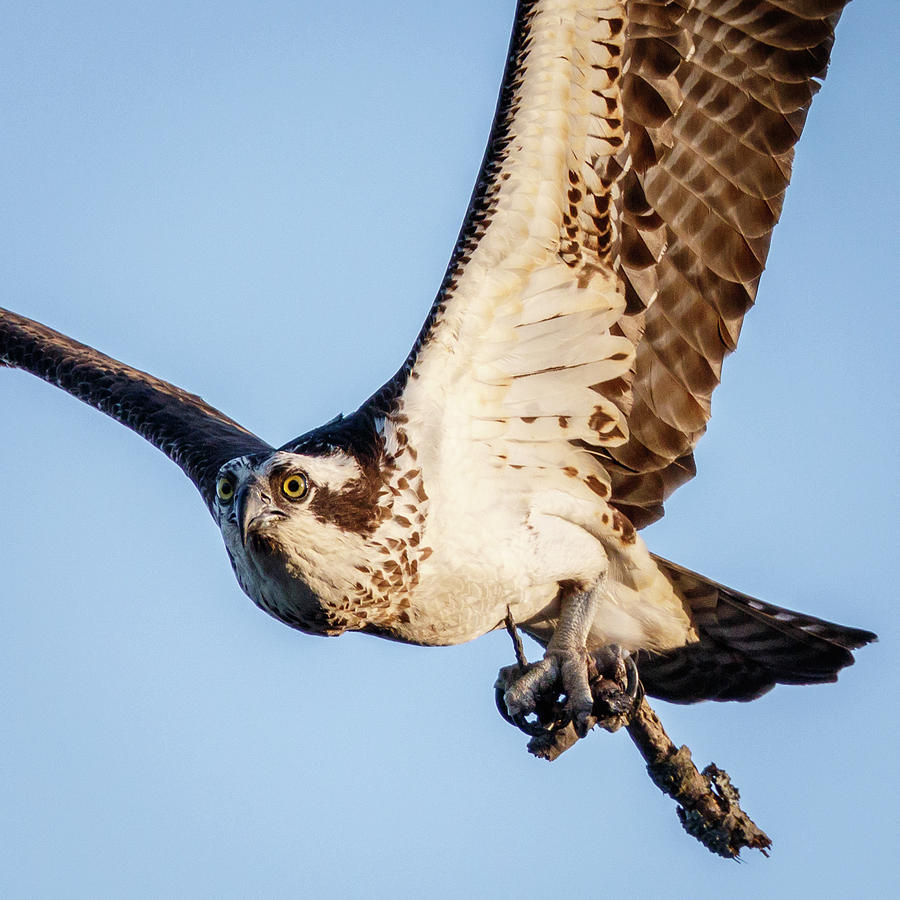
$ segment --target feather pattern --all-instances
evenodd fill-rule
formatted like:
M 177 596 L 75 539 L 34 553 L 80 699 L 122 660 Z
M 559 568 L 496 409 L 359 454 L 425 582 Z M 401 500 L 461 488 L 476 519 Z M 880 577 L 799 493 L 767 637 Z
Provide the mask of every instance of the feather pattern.
M 743 316 L 753 301 L 790 176 L 793 147 L 827 64 L 835 26 L 846 0 L 594 0 L 520 0 L 499 102 L 479 179 L 443 284 L 416 344 L 399 374 L 369 401 L 377 409 L 419 418 L 421 435 L 452 421 L 503 458 L 507 443 L 541 443 L 540 465 L 575 466 L 582 479 L 601 477 L 612 484 L 612 502 L 639 528 L 661 516 L 664 497 L 694 474 L 692 451 L 706 427 L 724 356 L 736 346 Z
M 851 652 L 877 639 L 870 631 L 835 624 L 812 616 L 778 607 L 750 597 L 654 555 L 657 565 L 690 609 L 700 639 L 682 648 L 659 655 L 640 653 L 639 660 L 642 681 L 649 694 L 672 702 L 691 703 L 703 700 L 752 700 L 767 692 L 776 684 L 810 684 L 836 681 L 838 672 L 855 661 Z
M 520 0 L 501 95 L 482 169 L 441 291 L 403 368 L 359 410 L 287 443 L 280 453 L 195 396 L 13 313 L 0 310 L 0 362 L 24 368 L 112 416 L 156 445 L 186 472 L 218 519 L 241 584 L 258 604 L 293 626 L 329 635 L 352 628 L 415 643 L 446 644 L 475 638 L 513 614 L 527 631 L 546 644 L 576 594 L 593 598 L 586 647 L 616 645 L 646 657 L 641 668 L 649 693 L 674 700 L 751 699 L 775 684 L 830 681 L 874 635 L 769 606 L 651 555 L 635 530 L 661 514 L 664 497 L 694 474 L 693 448 L 706 426 L 724 355 L 735 347 L 744 313 L 752 302 L 790 174 L 791 153 L 827 61 L 841 0 Z M 242 509 L 252 485 L 269 484 L 299 457 L 314 488 L 305 508 L 271 510 L 257 544 L 245 545 L 245 524 L 225 497 L 215 512 L 215 478 L 226 462 Z
M 710 416 L 710 397 L 720 378 L 723 357 L 736 347 L 743 316 L 753 302 L 791 172 L 792 155 L 812 99 L 825 73 L 843 0 L 780 0 L 776 3 L 740 0 L 646 0 L 630 4 L 629 76 L 625 85 L 626 124 L 634 158 L 627 195 L 638 215 L 629 217 L 640 237 L 662 223 L 666 249 L 654 267 L 655 295 L 633 291 L 646 309 L 643 336 L 638 343 L 628 443 L 610 451 L 614 498 L 638 528 L 662 515 L 662 501 L 693 469 L 691 453 Z M 631 285 L 634 266 L 626 257 L 622 269 Z

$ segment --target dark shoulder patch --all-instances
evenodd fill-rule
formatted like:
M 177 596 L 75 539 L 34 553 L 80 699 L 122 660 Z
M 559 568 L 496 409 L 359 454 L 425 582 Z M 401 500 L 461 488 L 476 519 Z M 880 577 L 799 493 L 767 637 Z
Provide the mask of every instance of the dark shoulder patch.
M 376 416 L 372 408 L 367 404 L 348 416 L 340 415 L 329 422 L 287 443 L 279 449 L 284 451 L 316 456 L 326 456 L 338 449 L 356 458 L 364 469 L 377 464 L 381 457 L 383 449 L 383 437 L 377 425 Z

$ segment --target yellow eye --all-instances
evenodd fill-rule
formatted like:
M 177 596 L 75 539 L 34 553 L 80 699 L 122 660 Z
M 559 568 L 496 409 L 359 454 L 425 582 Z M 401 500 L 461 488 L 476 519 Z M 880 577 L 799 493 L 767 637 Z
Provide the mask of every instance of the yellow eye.
M 292 500 L 298 500 L 303 498 L 308 491 L 308 482 L 305 475 L 298 473 L 286 477 L 282 483 L 282 491 L 286 497 Z
M 220 501 L 228 503 L 233 499 L 235 492 L 233 481 L 228 476 L 223 476 L 218 479 L 216 486 L 216 492 Z

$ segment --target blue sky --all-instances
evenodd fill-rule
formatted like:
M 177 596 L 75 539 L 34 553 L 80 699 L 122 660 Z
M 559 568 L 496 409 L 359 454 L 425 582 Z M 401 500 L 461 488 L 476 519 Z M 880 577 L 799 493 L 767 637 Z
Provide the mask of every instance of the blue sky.
M 327 641 L 296 634 L 255 609 L 234 583 L 218 534 L 193 488 L 167 459 L 126 429 L 26 374 L 0 370 L 0 555 L 4 594 L 0 609 L 0 895 L 11 897 L 459 897 L 537 896 L 548 891 L 733 898 L 870 895 L 895 881 L 898 725 L 890 714 L 899 699 L 896 653 L 898 371 L 896 49 L 900 16 L 894 0 L 852 2 L 839 27 L 831 74 L 811 113 L 758 301 L 714 401 L 712 425 L 698 452 L 699 477 L 671 498 L 666 519 L 644 533 L 653 550 L 763 599 L 880 632 L 881 638 L 834 687 L 778 689 L 753 705 L 656 706 L 674 739 L 730 771 L 751 814 L 775 839 L 775 855 L 739 866 L 713 858 L 680 831 L 672 804 L 656 792 L 625 735 L 594 734 L 552 766 L 532 759 L 493 708 L 491 684 L 512 653 L 502 633 L 450 650 L 410 648 L 356 636 Z M 272 442 L 281 442 L 362 401 L 404 358 L 437 288 L 476 174 L 494 105 L 514 4 L 509 0 L 416 3 L 0 3 L 0 302 L 199 394 Z

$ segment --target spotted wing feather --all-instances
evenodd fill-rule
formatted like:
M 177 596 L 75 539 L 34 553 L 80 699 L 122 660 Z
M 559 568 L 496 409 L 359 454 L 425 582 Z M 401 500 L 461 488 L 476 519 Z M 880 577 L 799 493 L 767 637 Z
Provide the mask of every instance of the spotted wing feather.
M 123 364 L 41 324 L 0 308 L 0 362 L 25 370 L 57 386 L 137 432 L 178 464 L 199 490 L 208 506 L 215 501 L 215 475 L 222 464 L 235 457 L 271 450 L 270 446 L 198 397 L 157 378 Z
M 598 456 L 579 449 L 577 441 L 602 449 L 625 442 L 635 346 L 620 326 L 626 301 L 622 280 L 614 271 L 620 238 L 620 177 L 627 163 L 619 74 L 625 38 L 625 6 L 618 0 L 525 0 L 519 3 L 501 94 L 482 170 L 441 291 L 417 343 L 401 373 L 372 400 L 389 414 L 401 413 L 416 447 L 440 445 L 451 433 L 471 466 L 472 478 L 503 467 L 512 491 L 538 477 L 590 495 L 589 479 L 608 494 L 608 480 Z M 447 465 L 450 454 L 435 455 L 434 466 Z
M 523 466 L 569 468 L 610 483 L 613 502 L 638 528 L 661 516 L 663 499 L 695 473 L 692 451 L 705 429 L 724 356 L 736 346 L 743 316 L 752 303 L 790 176 L 793 148 L 827 64 L 842 0 L 520 0 L 500 97 L 481 172 L 443 284 L 417 342 L 400 373 L 373 398 L 375 407 L 465 431 L 502 459 L 511 443 Z

